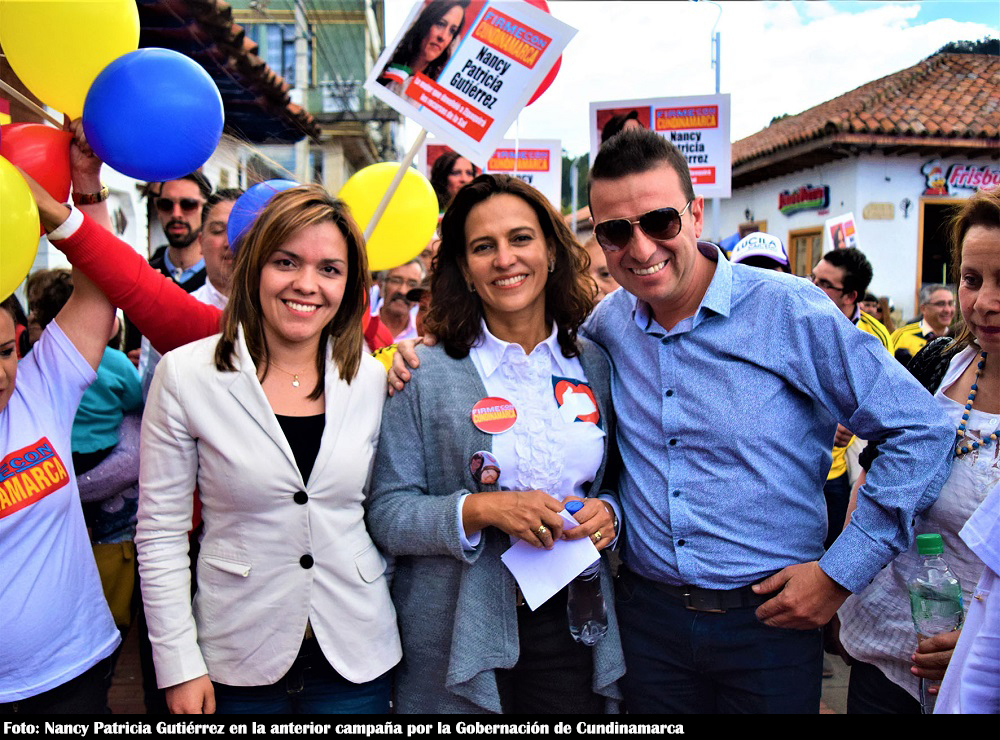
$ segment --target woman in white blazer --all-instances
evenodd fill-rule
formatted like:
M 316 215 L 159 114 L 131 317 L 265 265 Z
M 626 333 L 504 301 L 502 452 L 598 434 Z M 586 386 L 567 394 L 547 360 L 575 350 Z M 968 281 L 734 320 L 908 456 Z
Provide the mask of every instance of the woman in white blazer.
M 167 353 L 157 368 L 147 403 L 142 429 L 139 520 L 136 534 L 143 594 L 158 680 L 172 712 L 387 712 L 390 670 L 402 655 L 385 573 L 385 563 L 365 529 L 363 505 L 379 430 L 385 383 L 384 368 L 362 352 L 361 316 L 370 284 L 363 238 L 344 206 L 317 186 L 303 186 L 275 195 L 239 246 L 230 301 L 222 333 Z M 191 605 L 188 549 L 195 485 L 201 502 L 204 527 L 197 567 L 197 592 Z

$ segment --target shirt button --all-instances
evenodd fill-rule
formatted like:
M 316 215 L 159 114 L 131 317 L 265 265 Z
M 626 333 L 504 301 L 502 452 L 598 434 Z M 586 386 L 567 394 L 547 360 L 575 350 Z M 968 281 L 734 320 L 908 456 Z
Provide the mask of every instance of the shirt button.
M 680 546 L 684 546 L 685 544 L 685 540 L 683 539 L 681 539 L 677 541 L 677 545 Z
M 296 504 L 303 505 L 308 501 L 308 495 L 303 491 L 297 491 L 294 495 L 293 499 Z
M 300 564 L 302 568 L 306 569 L 310 569 L 314 564 L 314 560 L 312 556 L 308 554 L 304 554 L 300 559 Z
M 672 493 L 673 497 L 679 497 L 681 492 L 679 491 L 681 490 L 674 490 Z
M 671 397 L 673 394 L 674 393 L 673 390 L 668 390 L 664 393 L 667 397 Z
M 678 440 L 675 438 L 669 440 L 669 445 L 671 446 L 675 446 Z

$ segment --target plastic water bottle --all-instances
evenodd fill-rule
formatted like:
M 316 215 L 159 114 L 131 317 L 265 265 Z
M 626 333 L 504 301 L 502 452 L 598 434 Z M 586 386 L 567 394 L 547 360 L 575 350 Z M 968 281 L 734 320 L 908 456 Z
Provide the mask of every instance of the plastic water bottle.
M 943 557 L 943 544 L 940 534 L 923 534 L 916 537 L 918 552 L 923 561 L 914 578 L 909 582 L 908 587 L 912 618 L 917 635 L 920 640 L 959 629 L 962 625 L 964 617 L 962 588 L 958 580 L 952 573 Z M 928 682 L 920 678 L 921 711 L 925 714 L 933 713 L 936 696 L 928 693 Z
M 607 633 L 608 625 L 606 607 L 600 584 L 600 559 L 579 575 L 568 585 L 567 614 L 570 633 L 575 640 L 589 646 L 593 646 Z M 566 503 L 566 510 L 571 514 L 575 514 L 584 506 L 581 502 L 574 501 Z

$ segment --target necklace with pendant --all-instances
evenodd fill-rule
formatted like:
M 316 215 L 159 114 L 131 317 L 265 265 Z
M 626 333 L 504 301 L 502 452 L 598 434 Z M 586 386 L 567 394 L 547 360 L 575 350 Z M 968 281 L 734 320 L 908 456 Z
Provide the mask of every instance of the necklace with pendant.
M 292 378 L 291 385 L 296 388 L 300 387 L 299 375 L 298 373 L 294 373 L 284 369 L 272 361 L 269 364 Z

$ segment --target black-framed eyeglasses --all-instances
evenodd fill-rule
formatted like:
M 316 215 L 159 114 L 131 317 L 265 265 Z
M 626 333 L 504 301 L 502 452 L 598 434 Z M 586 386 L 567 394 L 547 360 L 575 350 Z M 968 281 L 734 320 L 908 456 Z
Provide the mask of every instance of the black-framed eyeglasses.
M 811 274 L 808 279 L 815 285 L 824 290 L 834 290 L 842 293 L 846 290 L 844 286 L 836 286 L 825 279 L 821 278 L 817 278 L 814 274 Z
M 203 201 L 192 198 L 183 198 L 175 199 L 164 197 L 159 197 L 155 199 L 154 204 L 157 210 L 163 213 L 172 213 L 176 205 L 180 205 L 181 210 L 186 213 L 194 212 L 202 207 Z
M 677 236 L 682 227 L 682 215 L 691 205 L 693 201 L 688 201 L 687 205 L 680 211 L 672 207 L 659 208 L 645 213 L 634 220 L 622 218 L 605 220 L 595 225 L 594 233 L 598 242 L 603 249 L 610 252 L 618 251 L 626 247 L 633 237 L 633 226 L 637 224 L 643 233 L 650 238 L 660 240 L 668 240 Z

